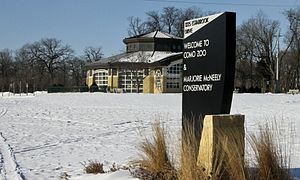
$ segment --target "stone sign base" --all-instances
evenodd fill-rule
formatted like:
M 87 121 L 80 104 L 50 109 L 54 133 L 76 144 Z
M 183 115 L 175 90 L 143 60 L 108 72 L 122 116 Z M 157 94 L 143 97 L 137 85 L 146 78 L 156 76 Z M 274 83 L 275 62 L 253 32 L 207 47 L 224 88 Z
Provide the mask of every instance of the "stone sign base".
M 229 115 L 206 115 L 203 122 L 203 126 L 201 139 L 200 143 L 199 152 L 197 163 L 201 168 L 209 174 L 215 174 L 218 168 L 219 168 L 225 164 L 233 158 L 232 160 L 237 161 L 243 165 L 244 163 L 244 156 L 245 144 L 244 137 L 245 139 L 244 120 L 244 115 Z

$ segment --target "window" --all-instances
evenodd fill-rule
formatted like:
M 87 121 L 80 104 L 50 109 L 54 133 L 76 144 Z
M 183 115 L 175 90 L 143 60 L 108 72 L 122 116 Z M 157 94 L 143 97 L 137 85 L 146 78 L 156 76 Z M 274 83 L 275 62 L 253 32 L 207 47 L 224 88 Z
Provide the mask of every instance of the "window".
M 173 65 L 172 66 L 167 68 L 167 73 L 170 74 L 174 75 L 175 74 L 179 74 L 179 76 L 182 72 L 182 64 L 180 63 Z
M 174 64 L 168 67 L 167 70 L 167 80 L 166 87 L 170 89 L 179 89 L 180 87 L 181 78 L 182 70 L 182 64 L 180 63 L 176 64 Z
M 156 48 L 157 46 L 156 50 L 161 51 L 171 51 L 172 45 L 173 44 L 168 44 L 161 43 L 157 44 Z
M 144 75 L 143 70 L 133 70 L 121 69 L 119 72 L 119 80 L 120 88 L 121 88 L 126 92 L 138 92 L 136 91 L 142 92 L 143 88 L 143 79 Z
M 177 45 L 177 49 L 178 51 L 182 51 L 182 46 L 181 45 Z
M 94 75 L 94 80 L 95 82 L 98 86 L 99 87 L 107 86 L 108 84 L 108 71 L 106 70 L 99 70 L 95 72 Z
M 137 43 L 129 43 L 127 46 L 127 52 L 134 52 L 138 50 L 139 44 Z
M 142 51 L 153 51 L 154 47 L 153 49 L 153 43 L 140 43 L 139 46 L 139 50 Z
M 176 45 L 174 43 L 172 46 L 172 50 L 173 52 L 176 51 Z
M 159 70 L 157 70 L 155 74 L 155 78 L 156 88 L 159 89 L 161 88 L 161 71 Z

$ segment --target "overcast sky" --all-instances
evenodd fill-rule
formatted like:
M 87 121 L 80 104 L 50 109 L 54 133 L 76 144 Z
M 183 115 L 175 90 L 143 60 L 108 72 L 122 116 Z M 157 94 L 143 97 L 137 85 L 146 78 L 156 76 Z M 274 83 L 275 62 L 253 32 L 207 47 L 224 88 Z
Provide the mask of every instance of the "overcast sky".
M 90 46 L 97 47 L 101 46 L 105 57 L 120 53 L 125 47 L 122 41 L 127 35 L 128 22 L 127 18 L 131 16 L 139 17 L 145 20 L 145 12 L 153 10 L 160 10 L 164 7 L 169 6 L 174 6 L 178 8 L 185 8 L 195 6 L 200 8 L 204 11 L 232 11 L 237 13 L 237 25 L 255 15 L 258 10 L 264 11 L 270 18 L 279 20 L 284 31 L 288 24 L 281 12 L 287 9 L 300 6 L 300 0 L 254 0 L 250 1 L 232 0 L 134 0 L 0 0 L 0 50 L 7 48 L 15 50 L 27 43 L 31 43 L 39 40 L 42 38 L 56 38 L 71 46 L 75 50 L 77 55 L 81 55 L 85 47 Z

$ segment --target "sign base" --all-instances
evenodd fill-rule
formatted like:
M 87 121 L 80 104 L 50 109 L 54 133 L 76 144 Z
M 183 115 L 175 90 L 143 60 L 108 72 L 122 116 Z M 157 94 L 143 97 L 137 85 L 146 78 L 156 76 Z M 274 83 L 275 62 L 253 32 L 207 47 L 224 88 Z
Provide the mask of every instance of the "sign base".
M 211 175 L 216 175 L 217 169 L 221 166 L 226 166 L 226 159 L 232 157 L 237 161 L 240 161 L 243 165 L 244 161 L 244 156 L 245 144 L 244 140 L 245 136 L 244 123 L 245 115 L 230 115 L 226 114 L 224 115 L 206 115 L 204 119 L 203 126 L 202 135 L 200 143 L 199 153 L 197 163 L 204 171 Z

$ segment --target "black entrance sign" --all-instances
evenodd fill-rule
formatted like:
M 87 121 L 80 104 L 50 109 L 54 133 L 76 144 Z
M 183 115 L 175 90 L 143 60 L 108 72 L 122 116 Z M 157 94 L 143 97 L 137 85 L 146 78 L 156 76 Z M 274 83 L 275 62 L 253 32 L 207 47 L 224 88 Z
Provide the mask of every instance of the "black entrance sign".
M 200 126 L 205 115 L 216 114 L 228 114 L 230 111 L 234 84 L 235 62 L 235 57 L 236 17 L 235 13 L 226 12 L 191 20 L 184 22 L 184 29 L 185 33 L 183 57 L 183 87 L 182 102 L 183 130 L 192 120 L 195 124 L 196 132 L 196 136 L 199 141 L 201 130 Z

